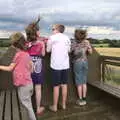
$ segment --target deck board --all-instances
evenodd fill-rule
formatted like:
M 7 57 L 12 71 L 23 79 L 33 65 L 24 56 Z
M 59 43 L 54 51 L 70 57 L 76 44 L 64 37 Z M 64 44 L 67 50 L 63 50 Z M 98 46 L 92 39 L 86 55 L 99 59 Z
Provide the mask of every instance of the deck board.
M 20 120 L 19 108 L 17 95 L 16 90 L 12 90 L 12 117 L 13 115 L 12 120 Z
M 4 101 L 5 95 L 5 91 L 1 91 L 0 94 L 0 120 L 2 120 L 3 116 L 3 115 L 4 107 L 3 109 L 4 105 Z
M 90 82 L 90 80 L 88 83 L 102 90 L 104 90 L 104 91 L 109 93 L 119 98 L 120 98 L 120 89 L 115 87 L 111 85 L 109 85 L 103 82 L 98 81 L 94 81 Z
M 5 106 L 4 120 L 11 120 L 11 95 L 10 97 L 11 92 L 7 90 L 6 93 Z

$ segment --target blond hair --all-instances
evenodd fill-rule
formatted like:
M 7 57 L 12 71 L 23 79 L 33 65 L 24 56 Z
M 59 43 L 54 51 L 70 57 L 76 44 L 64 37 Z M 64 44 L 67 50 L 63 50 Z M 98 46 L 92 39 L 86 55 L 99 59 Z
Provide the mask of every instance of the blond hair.
M 25 47 L 25 43 L 26 41 L 24 35 L 20 32 L 17 32 L 13 33 L 10 37 L 11 43 L 13 46 L 22 50 L 23 50 L 27 49 Z
M 55 24 L 52 26 L 54 27 L 52 28 L 57 30 L 61 33 L 63 33 L 65 29 L 65 26 L 61 24 Z

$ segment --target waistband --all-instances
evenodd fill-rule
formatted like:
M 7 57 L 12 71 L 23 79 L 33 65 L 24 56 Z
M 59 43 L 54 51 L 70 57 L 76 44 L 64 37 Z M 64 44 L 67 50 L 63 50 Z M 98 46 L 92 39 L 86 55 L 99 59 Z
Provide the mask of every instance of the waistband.
M 29 55 L 32 57 L 39 58 L 43 58 L 43 56 L 41 55 Z

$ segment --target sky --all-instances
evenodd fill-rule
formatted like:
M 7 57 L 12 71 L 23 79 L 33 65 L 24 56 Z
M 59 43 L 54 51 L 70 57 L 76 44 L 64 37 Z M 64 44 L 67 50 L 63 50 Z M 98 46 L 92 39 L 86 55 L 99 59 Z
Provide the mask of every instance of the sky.
M 25 27 L 31 22 L 37 19 L 38 15 L 42 16 L 41 17 L 41 20 L 39 24 L 40 26 L 40 31 L 42 35 L 47 36 L 51 34 L 51 28 L 52 24 L 61 23 L 59 24 L 64 24 L 66 28 L 65 33 L 71 37 L 72 37 L 76 28 L 83 28 L 87 30 L 88 32 L 88 37 L 91 37 L 101 39 L 106 39 L 104 38 L 113 39 L 120 39 L 120 0 L 68 0 L 0 0 L 0 37 L 9 37 L 9 36 L 12 32 L 19 31 L 24 32 Z

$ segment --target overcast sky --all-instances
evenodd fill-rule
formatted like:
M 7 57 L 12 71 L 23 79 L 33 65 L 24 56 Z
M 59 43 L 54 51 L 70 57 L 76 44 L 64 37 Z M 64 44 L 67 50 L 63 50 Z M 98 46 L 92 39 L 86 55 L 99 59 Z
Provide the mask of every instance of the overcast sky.
M 66 33 L 71 36 L 73 33 L 75 28 L 83 27 L 87 29 L 89 37 L 99 38 L 102 39 L 102 38 L 119 39 L 120 37 L 120 0 L 69 0 L 0 0 L 0 36 L 8 36 L 11 31 L 24 31 L 25 26 L 26 26 L 32 21 L 36 19 L 39 14 L 40 14 L 42 18 L 40 22 L 40 24 L 41 32 L 44 33 L 51 32 L 50 30 L 50 26 L 55 23 L 61 23 L 65 25 L 66 27 Z

